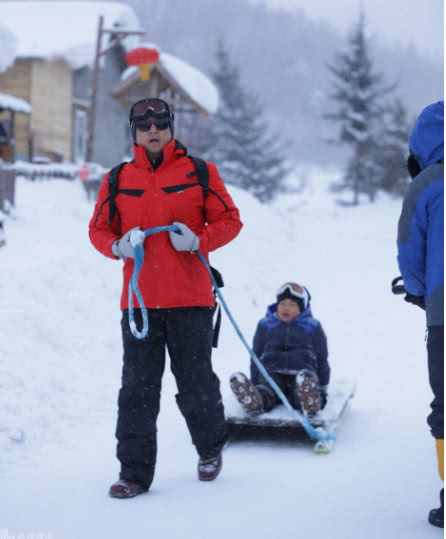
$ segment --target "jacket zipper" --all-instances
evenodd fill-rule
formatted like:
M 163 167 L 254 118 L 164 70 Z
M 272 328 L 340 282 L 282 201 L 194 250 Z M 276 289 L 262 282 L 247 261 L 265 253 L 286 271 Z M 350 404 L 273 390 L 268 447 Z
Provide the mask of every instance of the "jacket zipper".
M 160 308 L 159 305 L 159 287 L 155 285 L 158 281 L 158 274 L 159 276 L 158 264 L 156 248 L 153 253 L 154 261 L 154 267 L 155 287 L 154 285 L 155 302 L 156 308 Z M 150 184 L 151 196 L 152 204 L 155 205 L 155 189 L 154 185 L 155 181 L 155 170 L 152 164 L 148 169 L 150 173 Z

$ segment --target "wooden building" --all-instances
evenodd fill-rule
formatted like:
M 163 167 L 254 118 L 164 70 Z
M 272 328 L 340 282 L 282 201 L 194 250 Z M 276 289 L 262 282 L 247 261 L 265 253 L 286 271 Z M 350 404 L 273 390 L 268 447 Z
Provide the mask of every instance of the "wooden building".
M 0 93 L 0 160 L 3 162 L 12 162 L 15 160 L 16 150 L 16 138 L 15 133 L 16 115 L 18 114 L 28 116 L 31 114 L 31 106 L 24 100 L 8 94 Z M 0 209 L 1 207 L 1 196 L 0 198 Z M 23 121 L 27 120 L 23 117 Z
M 203 73 L 193 66 L 177 57 L 164 52 L 160 52 L 159 61 L 151 67 L 149 80 L 142 79 L 138 68 L 130 67 L 123 74 L 119 83 L 112 88 L 111 95 L 122 104 L 128 111 L 133 103 L 147 97 L 161 97 L 169 103 L 175 115 L 175 136 L 183 141 L 183 130 L 185 117 L 196 114 L 206 118 L 211 114 L 215 113 L 218 107 L 218 93 L 213 83 Z
M 151 80 L 145 82 L 140 79 L 138 68 L 128 68 L 125 61 L 126 51 L 140 45 L 140 36 L 133 35 L 121 40 L 115 38 L 119 32 L 140 31 L 140 24 L 135 13 L 129 6 L 115 2 L 103 2 L 85 3 L 85 9 L 80 13 L 76 3 L 60 1 L 53 4 L 49 12 L 42 6 L 48 2 L 25 2 L 16 0 L 1 2 L 0 14 L 1 25 L 6 27 L 17 39 L 16 61 L 5 71 L 0 73 L 0 92 L 11 94 L 30 103 L 32 110 L 31 117 L 15 116 L 14 123 L 16 142 L 16 158 L 24 160 L 38 160 L 84 162 L 86 158 L 90 115 L 94 115 L 94 124 L 91 160 L 108 168 L 131 155 L 131 136 L 128 124 L 128 110 L 135 101 L 150 96 L 164 97 L 171 103 L 176 116 L 176 135 L 181 134 L 182 115 L 191 113 L 205 115 L 215 112 L 218 100 L 216 89 L 210 81 L 194 67 L 167 53 L 161 53 L 159 62 L 153 67 Z M 98 84 L 93 107 L 92 102 L 93 70 L 99 22 L 103 16 L 106 31 L 99 64 Z M 81 28 L 70 25 L 71 17 Z M 23 9 L 29 12 L 23 18 Z
M 29 160 L 33 157 L 40 156 L 56 161 L 71 159 L 72 153 L 72 123 L 71 119 L 73 72 L 67 60 L 60 58 L 48 61 L 40 58 L 18 58 L 13 65 L 5 72 L 0 74 L 0 87 L 1 91 L 15 96 L 24 100 L 32 105 L 33 113 L 27 116 L 16 116 L 14 128 L 15 136 L 15 152 L 17 157 Z
M 16 118 L 15 123 L 17 158 L 25 160 L 74 161 L 84 162 L 87 136 L 87 118 L 90 110 L 91 92 L 91 77 L 99 17 L 103 16 L 109 28 L 139 28 L 139 22 L 133 10 L 128 6 L 116 2 L 86 3 L 81 11 L 78 3 L 60 1 L 49 6 L 47 1 L 24 2 L 16 0 L 1 2 L 0 13 L 1 26 L 16 38 L 15 63 L 0 74 L 0 91 L 14 95 L 28 101 L 32 107 L 32 115 L 28 118 Z M 114 136 L 110 137 L 110 125 L 124 125 L 125 113 L 109 93 L 110 86 L 116 83 L 126 66 L 124 46 L 111 47 L 101 60 L 100 79 L 102 84 L 98 98 L 96 125 L 92 159 L 107 165 L 123 158 L 126 139 L 124 128 L 116 130 Z M 105 45 L 109 47 L 114 35 L 109 34 Z M 131 40 L 125 45 L 132 46 Z

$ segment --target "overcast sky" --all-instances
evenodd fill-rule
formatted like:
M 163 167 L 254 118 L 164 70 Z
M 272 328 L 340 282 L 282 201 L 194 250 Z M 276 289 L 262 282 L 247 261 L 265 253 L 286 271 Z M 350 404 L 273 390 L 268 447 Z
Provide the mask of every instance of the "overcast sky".
M 322 18 L 327 20 L 338 30 L 345 34 L 357 18 L 361 3 L 364 7 L 366 15 L 369 33 L 389 43 L 414 44 L 420 52 L 426 53 L 435 59 L 442 60 L 443 48 L 443 27 L 444 21 L 443 0 L 249 0 L 258 3 L 265 3 L 273 8 L 302 9 L 312 18 Z

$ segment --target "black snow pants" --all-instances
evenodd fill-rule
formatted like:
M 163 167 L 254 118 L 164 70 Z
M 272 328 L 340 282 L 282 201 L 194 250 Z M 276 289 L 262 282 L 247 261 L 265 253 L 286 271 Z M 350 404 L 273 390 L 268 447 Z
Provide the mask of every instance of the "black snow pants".
M 435 439 L 444 439 L 444 326 L 429 326 L 427 343 L 428 359 L 429 379 L 432 390 L 434 394 L 434 399 L 431 404 L 432 411 L 428 417 L 428 423 L 431 428 L 431 433 Z
M 199 455 L 204 458 L 214 457 L 220 452 L 227 440 L 227 432 L 219 380 L 213 371 L 211 362 L 212 342 L 212 309 L 208 307 L 182 307 L 169 309 L 148 309 L 149 328 L 148 337 L 142 340 L 136 339 L 131 333 L 128 321 L 128 310 L 124 310 L 121 323 L 124 349 L 122 383 L 118 398 L 117 445 L 117 456 L 121 464 L 120 478 L 135 481 L 148 490 L 154 477 L 157 449 L 157 433 L 156 422 L 160 407 L 161 382 L 165 364 L 166 345 L 171 361 L 171 370 L 175 377 L 178 390 L 176 397 L 177 404 L 186 421 L 193 442 Z M 134 318 L 138 328 L 142 327 L 141 309 L 134 309 Z

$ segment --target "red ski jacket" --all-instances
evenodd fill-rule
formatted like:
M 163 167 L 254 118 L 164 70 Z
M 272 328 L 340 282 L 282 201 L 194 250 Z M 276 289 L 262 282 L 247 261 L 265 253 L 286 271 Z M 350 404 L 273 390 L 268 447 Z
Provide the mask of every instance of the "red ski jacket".
M 208 261 L 208 253 L 226 244 L 236 237 L 242 227 L 238 211 L 226 189 L 215 165 L 207 163 L 209 174 L 209 192 L 205 200 L 201 185 L 174 192 L 166 192 L 162 188 L 197 182 L 197 176 L 187 177 L 195 168 L 193 162 L 186 156 L 186 148 L 173 138 L 163 149 L 163 159 L 160 165 L 154 169 L 143 147 L 134 145 L 134 163 L 124 164 L 119 175 L 119 192 L 115 199 L 118 211 L 109 226 L 109 201 L 108 172 L 105 176 L 99 191 L 94 213 L 89 226 L 90 239 L 95 248 L 105 256 L 116 259 L 111 250 L 112 243 L 135 226 L 144 231 L 154 227 L 170 225 L 175 221 L 186 224 L 200 239 L 200 251 Z M 145 252 L 144 263 L 140 273 L 138 285 L 147 308 L 165 308 L 214 305 L 211 279 L 204 265 L 194 253 L 176 251 L 171 244 L 167 231 L 146 237 L 144 244 Z M 120 309 L 128 309 L 128 285 L 133 272 L 134 259 L 125 259 L 123 271 L 124 275 Z M 140 306 L 134 297 L 135 308 Z

